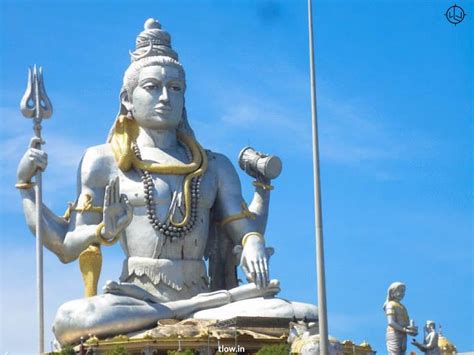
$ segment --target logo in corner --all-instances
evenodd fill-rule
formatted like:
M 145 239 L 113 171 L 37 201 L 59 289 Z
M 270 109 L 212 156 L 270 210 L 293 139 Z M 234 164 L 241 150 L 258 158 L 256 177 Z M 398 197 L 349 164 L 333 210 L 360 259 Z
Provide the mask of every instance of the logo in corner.
M 455 25 L 461 23 L 464 19 L 466 15 L 466 14 L 463 9 L 459 6 L 455 4 L 454 5 L 448 8 L 445 14 L 446 17 L 449 22 Z

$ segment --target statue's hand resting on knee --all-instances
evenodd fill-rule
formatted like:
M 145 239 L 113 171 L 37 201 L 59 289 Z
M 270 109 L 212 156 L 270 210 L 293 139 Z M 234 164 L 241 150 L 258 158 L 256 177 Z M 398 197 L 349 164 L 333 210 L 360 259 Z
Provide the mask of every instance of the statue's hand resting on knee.
M 250 282 L 254 282 L 257 288 L 266 288 L 269 283 L 269 276 L 268 259 L 273 253 L 273 248 L 265 248 L 265 245 L 257 235 L 255 236 L 250 236 L 242 250 L 241 262 L 240 263 L 243 271 Z

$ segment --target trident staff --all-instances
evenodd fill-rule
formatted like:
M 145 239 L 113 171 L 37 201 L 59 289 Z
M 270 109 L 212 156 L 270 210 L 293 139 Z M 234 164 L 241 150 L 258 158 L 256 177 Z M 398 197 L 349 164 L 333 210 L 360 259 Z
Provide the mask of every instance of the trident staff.
M 319 162 L 319 150 L 318 131 L 317 116 L 316 93 L 315 63 L 314 60 L 313 35 L 312 8 L 312 0 L 308 0 L 308 15 L 309 37 L 310 70 L 311 92 L 312 116 L 313 157 L 314 194 L 315 214 L 316 240 L 317 266 L 318 300 L 320 343 L 320 353 L 323 355 L 328 355 L 329 346 L 327 317 L 326 296 L 325 275 L 322 216 L 320 179 Z
M 35 64 L 32 70 L 28 68 L 28 79 L 27 88 L 20 103 L 20 110 L 26 118 L 32 118 L 34 123 L 33 128 L 35 135 L 33 139 L 37 149 L 41 149 L 41 144 L 45 142 L 41 139 L 42 120 L 48 118 L 52 115 L 52 106 L 44 88 L 42 68 L 37 69 Z M 39 354 L 44 354 L 44 317 L 43 294 L 43 259 L 42 216 L 42 177 L 41 170 L 37 170 L 35 177 L 36 219 L 36 235 L 37 279 L 38 312 L 39 324 Z

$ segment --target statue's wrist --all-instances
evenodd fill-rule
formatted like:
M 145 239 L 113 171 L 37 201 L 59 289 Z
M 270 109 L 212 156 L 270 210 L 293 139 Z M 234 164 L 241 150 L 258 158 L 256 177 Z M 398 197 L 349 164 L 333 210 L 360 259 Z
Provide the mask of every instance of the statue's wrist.
M 25 181 L 19 180 L 15 185 L 16 188 L 19 189 L 27 190 L 32 188 L 36 185 L 35 184 L 29 181 Z
M 96 237 L 99 242 L 104 245 L 109 246 L 115 244 L 118 239 L 118 233 L 117 235 L 112 237 L 109 239 L 108 240 L 104 234 L 105 225 L 104 222 L 102 222 L 96 226 Z
M 269 191 L 274 189 L 274 185 L 273 187 L 270 183 L 270 181 L 269 179 L 267 184 L 266 182 L 255 181 L 251 184 L 254 184 L 252 185 L 258 188 L 259 187 L 263 189 L 263 190 L 267 190 Z
M 245 234 L 243 238 L 242 239 L 242 246 L 245 247 L 245 246 L 248 241 L 253 239 L 254 240 L 258 239 L 263 244 L 265 244 L 265 241 L 263 235 L 257 232 L 252 232 Z

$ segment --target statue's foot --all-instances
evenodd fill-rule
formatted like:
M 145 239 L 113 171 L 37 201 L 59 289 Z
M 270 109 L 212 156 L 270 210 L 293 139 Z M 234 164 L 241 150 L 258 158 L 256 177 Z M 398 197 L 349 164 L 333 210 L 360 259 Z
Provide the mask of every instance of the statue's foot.
M 108 280 L 105 284 L 102 292 L 120 296 L 125 296 L 130 297 L 150 303 L 161 303 L 156 297 L 145 290 L 134 284 L 130 283 L 118 283 L 114 281 Z
M 294 317 L 301 319 L 305 318 L 310 319 L 318 319 L 317 307 L 315 305 L 296 302 L 292 302 L 278 298 L 264 298 L 260 297 L 258 298 L 247 299 L 235 302 L 219 307 L 195 312 L 191 317 L 197 319 L 206 319 L 223 320 L 236 317 L 261 317 L 284 318 L 292 319 Z
M 259 288 L 253 283 L 246 284 L 229 290 L 233 302 L 254 298 L 261 297 L 268 298 L 273 297 L 280 292 L 280 282 L 275 279 L 269 282 L 267 288 Z

